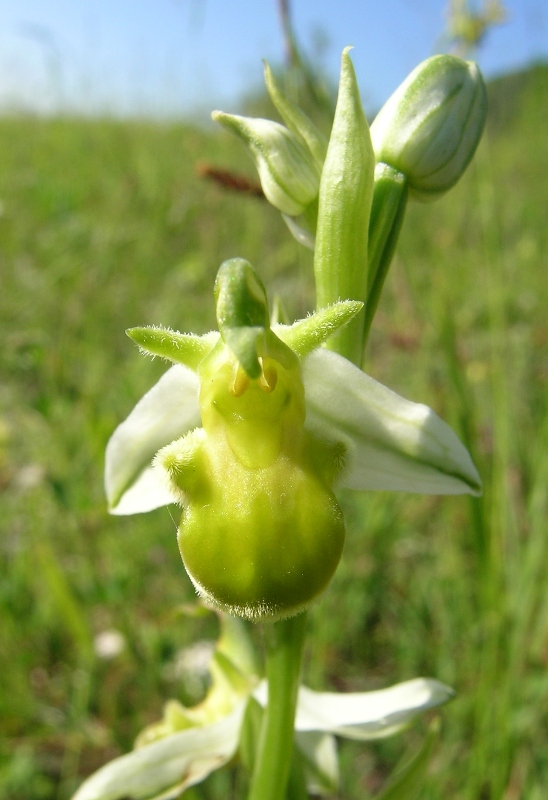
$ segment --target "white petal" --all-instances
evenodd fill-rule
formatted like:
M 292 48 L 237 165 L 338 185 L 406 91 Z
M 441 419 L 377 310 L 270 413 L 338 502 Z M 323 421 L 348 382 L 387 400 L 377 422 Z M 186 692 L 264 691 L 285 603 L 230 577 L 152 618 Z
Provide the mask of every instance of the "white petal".
M 219 768 L 229 761 L 237 749 L 244 710 L 246 705 L 244 700 L 229 714 L 211 725 L 184 730 L 136 750 L 107 764 L 87 779 L 74 796 L 72 800 L 121 800 L 128 797 L 137 800 L 176 798 L 185 789 L 201 781 L 214 770 Z
M 339 486 L 359 490 L 386 490 L 436 494 L 480 493 L 481 481 L 468 452 L 451 428 L 426 406 L 406 400 L 368 376 L 343 357 L 320 347 L 303 361 L 303 371 L 307 414 L 306 427 L 321 437 L 344 443 L 347 449 L 345 465 L 338 482 Z
M 370 692 L 341 694 L 316 692 L 303 686 L 299 689 L 298 705 L 295 726 L 297 731 L 323 731 L 350 738 L 367 740 L 391 735 L 410 722 L 422 712 L 446 702 L 454 695 L 453 690 L 435 679 L 418 678 L 401 683 L 389 688 Z
M 339 784 L 339 769 L 336 740 L 332 735 L 321 732 L 309 731 L 295 732 L 295 743 L 304 759 L 305 776 L 308 792 L 314 795 L 330 795 L 336 792 Z
M 117 427 L 107 445 L 105 471 L 105 487 L 111 513 L 128 514 L 148 511 L 174 501 L 166 487 L 148 469 L 155 453 L 161 448 L 201 424 L 198 400 L 199 382 L 196 373 L 181 365 L 175 365 L 169 369 L 139 402 L 127 418 Z

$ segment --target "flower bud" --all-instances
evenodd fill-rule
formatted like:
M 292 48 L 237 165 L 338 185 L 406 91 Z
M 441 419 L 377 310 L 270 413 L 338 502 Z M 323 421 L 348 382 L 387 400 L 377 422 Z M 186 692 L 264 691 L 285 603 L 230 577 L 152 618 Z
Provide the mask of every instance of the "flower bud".
M 304 142 L 289 130 L 280 124 L 266 119 L 249 118 L 216 111 L 211 114 L 213 119 L 233 131 L 248 144 L 256 164 L 263 191 L 269 202 L 281 212 L 291 216 L 298 216 L 318 195 L 320 175 L 319 167 Z
M 385 163 L 406 175 L 411 194 L 424 201 L 432 199 L 446 191 L 456 183 L 472 158 L 482 133 L 486 117 L 487 105 L 485 85 L 477 64 L 448 55 L 437 55 L 426 60 L 415 69 L 386 102 L 371 126 L 371 135 L 377 161 Z

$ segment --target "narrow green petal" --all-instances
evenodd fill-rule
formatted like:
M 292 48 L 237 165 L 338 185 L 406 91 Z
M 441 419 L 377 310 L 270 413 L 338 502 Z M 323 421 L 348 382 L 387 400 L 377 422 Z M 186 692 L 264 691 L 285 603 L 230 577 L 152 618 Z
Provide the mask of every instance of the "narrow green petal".
M 185 730 L 138 749 L 107 764 L 87 779 L 74 796 L 72 800 L 144 800 L 177 798 L 183 790 L 202 781 L 214 770 L 218 769 L 230 760 L 236 751 L 246 702 L 242 701 L 229 715 L 210 725 Z
M 345 325 L 362 310 L 363 302 L 346 300 L 317 311 L 304 319 L 298 321 L 290 326 L 278 326 L 274 328 L 276 335 L 298 355 L 304 357 L 324 343 L 340 328 Z
M 303 375 L 307 413 L 305 426 L 321 438 L 342 444 L 346 447 L 345 465 L 338 480 L 340 486 L 356 490 L 381 490 L 404 491 L 431 494 L 480 494 L 481 480 L 467 450 L 450 427 L 427 406 L 406 400 L 366 375 L 341 356 L 321 348 L 309 355 L 303 362 Z
M 199 383 L 195 373 L 183 365 L 175 365 L 169 369 L 139 402 L 127 418 L 115 430 L 107 445 L 105 467 L 105 489 L 111 513 L 120 514 L 142 513 L 174 501 L 164 486 L 154 478 L 150 469 L 152 459 L 158 450 L 201 424 L 198 396 Z
M 170 361 L 181 364 L 195 371 L 203 358 L 213 349 L 219 338 L 219 334 L 215 331 L 202 336 L 190 334 L 185 334 L 159 327 L 146 326 L 128 329 L 126 333 L 139 347 L 144 354 L 162 357 Z

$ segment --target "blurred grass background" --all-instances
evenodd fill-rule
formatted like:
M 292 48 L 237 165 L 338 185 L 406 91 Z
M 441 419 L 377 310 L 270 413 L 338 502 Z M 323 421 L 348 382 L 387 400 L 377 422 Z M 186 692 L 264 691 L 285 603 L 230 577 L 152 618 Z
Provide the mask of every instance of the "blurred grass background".
M 293 242 L 276 212 L 258 199 L 231 194 L 196 177 L 196 163 L 204 161 L 254 174 L 242 147 L 223 133 L 180 124 L 2 117 L 0 121 L 0 555 L 2 562 L 0 582 L 0 797 L 12 800 L 64 800 L 90 771 L 130 747 L 139 729 L 160 716 L 163 702 L 172 695 L 193 703 L 204 688 L 196 672 L 216 631 L 215 620 L 185 616 L 182 606 L 195 598 L 174 540 L 177 509 L 128 518 L 108 517 L 102 487 L 103 453 L 111 432 L 166 367 L 142 358 L 123 332 L 130 326 L 158 323 L 200 333 L 214 327 L 212 284 L 219 264 L 237 254 L 253 262 L 273 296 L 279 293 L 293 318 L 313 308 L 311 257 Z M 544 800 L 548 795 L 548 260 L 547 191 L 548 67 L 541 66 L 490 84 L 490 125 L 474 163 L 456 189 L 432 206 L 411 205 L 369 344 L 368 372 L 406 397 L 432 405 L 457 430 L 474 455 L 486 485 L 482 499 L 419 497 L 381 493 L 343 498 L 349 522 L 345 555 L 331 586 L 312 612 L 304 680 L 315 688 L 362 691 L 420 675 L 436 677 L 457 688 L 457 699 L 444 709 L 442 741 L 421 797 L 425 800 Z M 373 797 L 402 755 L 420 743 L 425 728 L 418 725 L 401 736 L 371 745 L 341 742 L 342 774 L 341 799 Z M 233 774 L 220 772 L 185 796 L 207 800 L 240 797 Z

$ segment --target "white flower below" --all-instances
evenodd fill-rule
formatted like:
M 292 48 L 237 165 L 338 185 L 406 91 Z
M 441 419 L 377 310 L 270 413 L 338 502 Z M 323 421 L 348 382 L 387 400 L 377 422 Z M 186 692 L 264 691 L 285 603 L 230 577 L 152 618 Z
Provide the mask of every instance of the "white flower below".
M 389 736 L 411 723 L 421 713 L 445 703 L 454 696 L 453 690 L 436 680 L 417 678 L 386 689 L 369 692 L 341 694 L 315 691 L 303 686 L 299 691 L 295 726 L 297 746 L 307 767 L 308 789 L 317 793 L 337 790 L 338 766 L 334 735 L 361 740 L 371 740 Z M 74 796 L 72 800 L 121 800 L 130 796 L 134 800 L 174 800 L 185 789 L 203 780 L 212 772 L 229 762 L 237 751 L 245 709 L 250 697 L 254 696 L 263 706 L 267 702 L 267 684 L 263 681 L 252 695 L 238 701 L 229 713 L 209 724 L 176 732 L 114 760 L 87 779 Z

